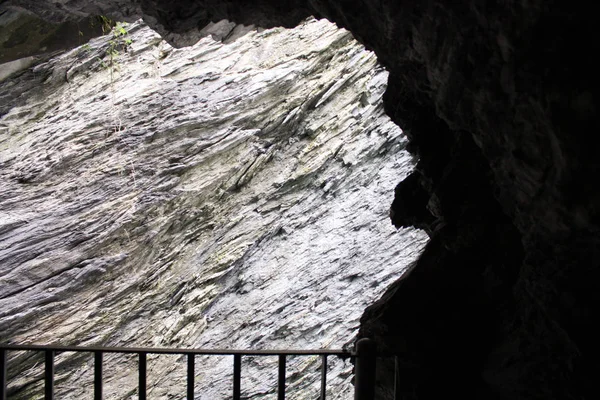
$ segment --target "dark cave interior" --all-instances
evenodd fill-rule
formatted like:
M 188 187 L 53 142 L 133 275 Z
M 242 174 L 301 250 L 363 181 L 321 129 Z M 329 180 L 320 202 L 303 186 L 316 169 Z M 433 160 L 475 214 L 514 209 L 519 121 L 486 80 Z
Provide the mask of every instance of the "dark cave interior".
M 352 32 L 367 48 L 373 50 L 390 74 L 385 100 L 387 113 L 411 138 L 411 151 L 420 158 L 416 171 L 397 186 L 390 214 L 394 226 L 416 226 L 427 231 L 432 239 L 417 264 L 376 303 L 366 310 L 361 321 L 360 336 L 375 338 L 379 349 L 400 354 L 401 399 L 434 399 L 451 394 L 474 399 L 570 399 L 597 398 L 598 329 L 593 321 L 600 308 L 599 274 L 600 250 L 600 187 L 593 183 L 600 165 L 592 137 L 598 130 L 597 106 L 598 66 L 595 57 L 599 49 L 595 13 L 582 3 L 527 1 L 520 2 L 353 0 L 278 1 L 208 0 L 145 0 L 139 3 L 118 0 L 61 5 L 51 1 L 10 0 L 1 7 L 22 6 L 55 23 L 99 12 L 121 18 L 143 16 L 150 25 L 176 45 L 189 30 L 223 19 L 266 27 L 293 26 L 310 15 L 328 19 Z M 378 369 L 380 398 L 391 398 L 393 387 L 393 367 L 382 363 Z

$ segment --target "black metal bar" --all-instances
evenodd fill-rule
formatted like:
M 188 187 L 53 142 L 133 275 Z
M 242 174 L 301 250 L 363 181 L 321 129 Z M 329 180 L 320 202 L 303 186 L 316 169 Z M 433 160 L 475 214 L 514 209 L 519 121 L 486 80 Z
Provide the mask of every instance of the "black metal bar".
M 400 398 L 400 374 L 399 361 L 398 356 L 394 356 L 394 365 L 395 363 L 394 370 L 394 400 L 399 400 Z
M 327 355 L 323 354 L 325 355 L 321 355 L 322 362 L 321 371 L 321 389 L 320 400 L 325 400 L 326 398 L 326 392 L 327 370 Z
M 194 384 L 195 376 L 195 354 L 188 354 L 187 357 L 187 400 L 194 400 L 194 390 L 195 382 Z
M 240 400 L 241 396 L 241 354 L 234 354 L 234 366 L 233 389 L 233 400 Z
M 95 351 L 94 354 L 94 400 L 103 400 L 103 381 L 102 383 L 103 375 L 103 353 L 100 351 Z
M 146 400 L 147 374 L 147 354 L 144 352 L 139 352 L 139 387 L 138 391 L 139 396 L 139 400 Z
M 356 342 L 355 375 L 355 400 L 373 400 L 375 391 L 376 348 L 375 343 L 371 340 L 367 338 L 362 338 Z
M 286 369 L 286 355 L 279 355 L 279 361 L 278 366 L 279 364 L 278 381 L 278 400 L 285 400 L 285 391 Z
M 0 400 L 6 400 L 7 384 L 7 351 L 3 349 L 0 352 Z
M 45 400 L 54 400 L 54 351 L 50 350 L 46 350 L 45 353 Z
M 100 351 L 104 353 L 125 353 L 170 354 L 220 355 L 232 355 L 236 354 L 248 356 L 267 356 L 290 355 L 334 355 L 342 357 L 348 357 L 351 355 L 348 351 L 336 349 L 293 350 L 286 349 L 276 350 L 240 350 L 234 349 L 230 350 L 226 349 L 192 349 L 170 348 L 148 348 L 126 347 L 103 347 L 93 346 L 89 347 L 79 346 L 66 346 L 24 345 L 18 345 L 0 344 L 0 349 L 5 350 L 34 351 L 42 351 L 51 350 L 57 352 L 91 352 Z

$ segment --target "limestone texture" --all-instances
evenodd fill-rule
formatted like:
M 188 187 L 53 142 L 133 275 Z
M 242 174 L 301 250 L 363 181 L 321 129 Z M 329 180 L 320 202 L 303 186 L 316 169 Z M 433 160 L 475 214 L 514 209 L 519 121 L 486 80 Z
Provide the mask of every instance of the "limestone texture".
M 175 49 L 141 21 L 127 25 L 127 35 L 108 34 L 64 53 L 44 56 L 0 81 L 0 342 L 17 343 L 243 349 L 295 349 L 340 348 L 354 341 L 362 312 L 414 263 L 428 240 L 426 233 L 412 228 L 396 229 L 389 221 L 390 188 L 413 171 L 416 160 L 405 150 L 407 138 L 385 113 L 382 100 L 389 74 L 349 33 L 324 20 L 307 19 L 294 29 L 257 29 L 222 21 L 205 29 L 197 45 Z M 185 359 L 172 356 L 149 356 L 149 399 L 181 398 L 185 392 Z M 92 357 L 63 353 L 57 357 L 57 399 L 82 399 L 90 395 Z M 231 396 L 232 357 L 197 357 L 195 398 L 213 400 Z M 32 353 L 11 353 L 9 360 L 10 398 L 27 399 L 41 397 L 41 357 Z M 137 398 L 137 358 L 105 355 L 105 399 Z M 276 359 L 246 358 L 243 365 L 242 387 L 245 398 L 276 398 Z M 288 365 L 288 399 L 313 399 L 318 395 L 320 360 L 316 357 L 292 357 Z M 328 399 L 351 399 L 351 363 L 330 359 Z

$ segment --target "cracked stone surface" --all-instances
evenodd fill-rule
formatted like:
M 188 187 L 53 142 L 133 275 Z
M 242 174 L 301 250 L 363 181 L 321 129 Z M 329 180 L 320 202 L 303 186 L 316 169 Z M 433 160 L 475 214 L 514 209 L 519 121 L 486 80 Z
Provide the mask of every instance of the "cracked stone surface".
M 140 21 L 129 26 L 125 37 L 102 36 L 75 50 L 39 60 L 0 83 L 0 341 L 18 343 L 219 348 L 341 348 L 357 334 L 360 315 L 416 260 L 428 239 L 423 232 L 410 228 L 397 230 L 389 222 L 388 208 L 394 196 L 390 189 L 413 170 L 415 160 L 404 149 L 408 140 L 384 112 L 382 102 L 388 75 L 375 58 L 343 30 L 324 20 L 309 19 L 294 29 L 227 28 L 236 36 L 222 43 L 207 37 L 191 47 L 174 49 Z M 185 359 L 172 356 L 149 357 L 149 398 L 180 398 L 185 388 Z M 232 357 L 197 357 L 197 399 L 228 398 L 231 389 Z M 91 358 L 64 353 L 57 357 L 57 398 L 80 399 L 91 395 L 84 384 L 91 382 Z M 105 356 L 106 399 L 137 399 L 137 362 L 133 357 Z M 40 396 L 41 358 L 29 353 L 10 353 L 10 395 L 17 399 Z M 242 388 L 247 398 L 275 398 L 276 358 L 246 358 L 243 365 Z M 288 368 L 289 398 L 314 398 L 317 394 L 320 362 L 316 357 L 290 358 Z M 330 360 L 328 398 L 351 398 L 350 363 Z M 110 60 L 110 40 L 117 41 L 118 54 Z

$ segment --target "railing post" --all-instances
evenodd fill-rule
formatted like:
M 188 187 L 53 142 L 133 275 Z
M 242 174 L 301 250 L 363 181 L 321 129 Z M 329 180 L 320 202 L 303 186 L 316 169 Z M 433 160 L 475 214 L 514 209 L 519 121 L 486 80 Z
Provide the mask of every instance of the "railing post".
M 279 355 L 278 372 L 278 400 L 285 400 L 285 390 L 286 368 L 286 355 Z
M 320 400 L 325 400 L 326 398 L 326 391 L 327 369 L 327 356 L 328 355 L 324 354 L 321 357 L 322 361 L 321 372 L 321 389 Z
M 396 400 L 400 399 L 400 369 L 399 360 L 398 356 L 395 356 L 394 359 L 395 368 L 394 369 L 394 399 Z
M 45 353 L 45 400 L 54 400 L 54 351 L 50 350 L 46 350 Z
M 194 400 L 194 389 L 195 383 L 194 385 L 195 375 L 195 354 L 189 353 L 187 356 L 187 400 Z
M 240 400 L 241 396 L 241 354 L 234 354 L 234 363 L 233 395 L 233 400 Z
M 356 342 L 355 363 L 355 400 L 374 400 L 375 387 L 376 357 L 376 347 L 374 342 L 370 339 L 366 338 L 362 338 Z
M 103 353 L 100 351 L 95 351 L 94 354 L 94 400 L 103 400 L 103 384 L 102 380 L 103 370 Z
M 6 400 L 7 384 L 7 350 L 1 348 L 0 353 L 0 400 Z
M 138 391 L 139 396 L 139 400 L 146 400 L 147 396 L 146 390 L 147 384 L 147 354 L 144 352 L 139 352 L 139 387 Z

